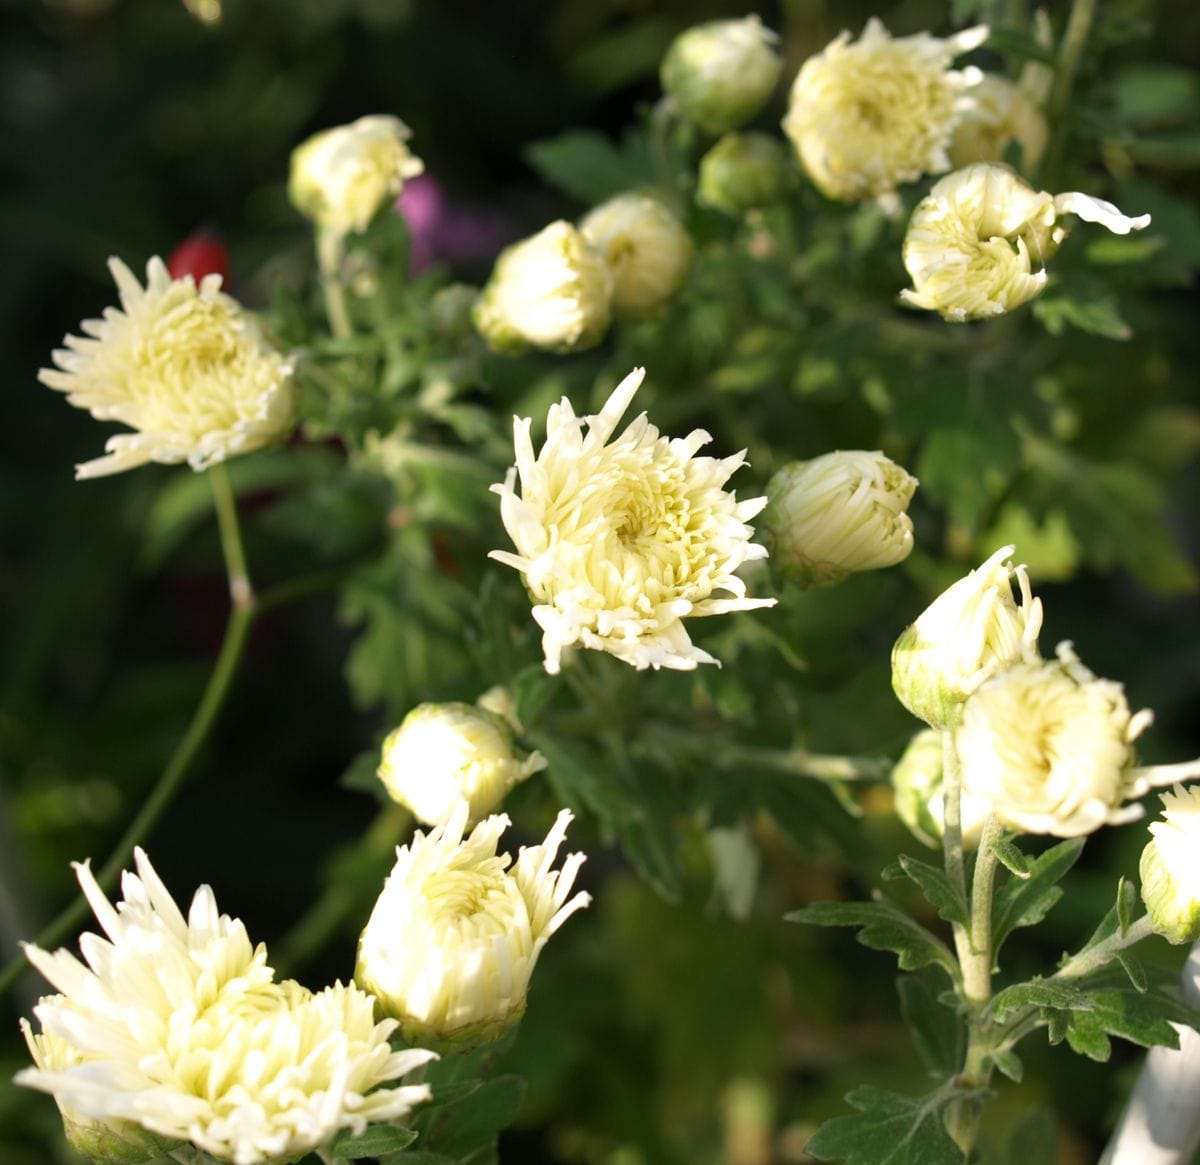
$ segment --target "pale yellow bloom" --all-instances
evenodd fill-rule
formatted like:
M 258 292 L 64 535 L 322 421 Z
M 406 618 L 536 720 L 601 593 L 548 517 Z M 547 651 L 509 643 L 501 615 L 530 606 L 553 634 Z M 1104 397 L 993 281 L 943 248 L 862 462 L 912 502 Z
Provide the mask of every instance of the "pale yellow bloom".
M 611 199 L 592 210 L 581 222 L 579 229 L 585 240 L 600 253 L 613 275 L 612 306 L 617 313 L 632 319 L 642 319 L 654 315 L 678 292 L 688 274 L 693 252 L 691 237 L 677 217 L 658 199 L 647 195 L 628 193 Z
M 505 249 L 498 258 L 493 273 L 475 305 L 473 315 L 476 328 L 496 351 L 518 352 L 530 346 L 560 352 L 585 349 L 599 343 L 611 322 L 613 276 L 600 253 L 570 224 L 559 219 L 535 235 Z
M 1200 936 L 1200 786 L 1185 787 L 1176 785 L 1174 790 L 1161 794 L 1164 818 L 1149 825 L 1152 838 L 1143 851 L 1140 861 L 1141 893 L 1156 932 L 1174 943 L 1195 942 Z
M 410 151 L 407 143 L 412 133 L 402 120 L 390 115 L 368 115 L 348 124 L 316 133 L 292 152 L 288 194 L 295 208 L 323 228 L 337 235 L 365 231 L 372 219 L 402 191 L 404 181 L 424 172 L 424 163 Z
M 675 440 L 661 437 L 644 413 L 610 441 L 642 381 L 645 370 L 637 368 L 615 388 L 599 414 L 579 419 L 565 397 L 548 412 L 546 441 L 535 457 L 528 418 L 514 420 L 516 464 L 503 485 L 492 486 L 501 497 L 501 516 L 518 552 L 492 551 L 491 557 L 522 572 L 534 602 L 533 615 L 542 629 L 546 671 L 558 672 L 563 649 L 576 645 L 606 651 L 637 668 L 689 669 L 717 660 L 691 643 L 683 619 L 773 605 L 775 600 L 748 599 L 744 582 L 735 573 L 743 563 L 766 557 L 766 549 L 750 541 L 753 530 L 746 524 L 766 503 L 765 497 L 739 502 L 724 483 L 745 462 L 744 451 L 721 460 L 695 455 L 711 438 L 702 429 Z
M 838 582 L 852 572 L 893 566 L 907 557 L 913 546 L 912 523 L 906 512 L 918 481 L 881 452 L 837 451 L 806 461 L 792 463 L 776 473 L 768 484 L 767 495 L 770 500 L 762 519 L 763 535 L 777 570 L 802 585 L 823 585 Z
M 1121 235 L 1149 225 L 1149 215 L 1129 219 L 1110 203 L 1078 193 L 1054 195 L 1035 191 L 1006 166 L 980 162 L 943 177 L 914 210 L 904 241 L 903 258 L 915 288 L 901 290 L 901 300 L 915 307 L 938 311 L 945 320 L 960 322 L 1003 314 L 1037 296 L 1047 284 L 1046 263 L 1067 233 L 1059 218 L 1069 212 Z
M 206 275 L 197 286 L 191 276 L 172 281 L 161 258 L 149 260 L 145 289 L 120 259 L 109 259 L 123 309 L 107 308 L 102 319 L 82 322 L 83 337 L 67 335 L 64 348 L 52 353 L 57 368 L 40 370 L 39 381 L 66 394 L 70 404 L 89 410 L 96 419 L 118 421 L 138 431 L 109 437 L 105 456 L 76 466 L 77 479 L 89 478 L 123 471 L 150 462 L 177 464 L 185 461 L 196 470 L 282 439 L 293 423 L 293 398 L 289 362 L 266 342 L 254 321 L 235 300 L 220 291 L 220 275 Z
M 895 187 L 950 167 L 947 149 L 953 131 L 965 106 L 961 91 L 980 77 L 977 69 L 951 70 L 953 59 L 983 43 L 989 30 L 981 25 L 942 39 L 923 33 L 893 39 L 877 18 L 870 18 L 858 42 L 850 43 L 850 32 L 842 32 L 823 52 L 806 60 L 794 82 L 784 127 L 814 184 L 828 196 L 845 202 L 877 197 L 890 209 L 897 207 Z
M 379 776 L 393 799 L 409 808 L 418 821 L 431 825 L 445 824 L 460 801 L 468 804 L 468 828 L 493 811 L 516 784 L 546 767 L 545 759 L 538 751 L 526 756 L 516 748 L 511 728 L 500 716 L 465 703 L 420 704 L 384 741 Z
M 85 933 L 79 942 L 85 963 L 64 950 L 49 953 L 27 945 L 28 959 L 62 994 L 43 998 L 35 1010 L 42 1032 L 27 1035 L 38 1066 L 18 1073 L 15 1082 L 54 1094 L 69 1124 L 95 1137 L 98 1124 L 126 1136 L 127 1121 L 166 1141 L 188 1141 L 218 1159 L 240 1165 L 289 1160 L 327 1144 L 343 1129 L 361 1132 L 369 1121 L 395 1121 L 430 1094 L 425 1086 L 385 1086 L 432 1058 L 426 1050 L 393 1053 L 387 1041 L 395 1023 L 375 1024 L 371 996 L 340 984 L 314 995 L 296 983 L 275 984 L 263 945 L 252 946 L 242 923 L 219 913 L 210 888 L 200 887 L 185 918 L 141 850 L 134 851 L 138 874 L 123 875 L 123 901 L 112 907 L 85 864 L 76 867 L 81 886 L 107 938 Z
M 988 679 L 1016 663 L 1038 659 L 1037 640 L 1042 621 L 1041 600 L 1033 598 L 1025 567 L 1008 565 L 1016 547 L 1008 545 L 996 551 L 982 565 L 944 591 L 897 640 L 892 653 L 892 682 L 896 695 L 908 710 L 936 729 L 952 727 L 959 722 L 964 701 Z M 1015 576 L 1023 602 L 1017 606 L 1011 581 Z
M 680 34 L 669 47 L 660 68 L 661 86 L 683 116 L 711 134 L 720 134 L 742 125 L 760 111 L 774 89 L 782 63 L 775 46 L 779 37 L 763 26 L 758 15 L 738 19 L 715 21 L 695 26 Z
M 1078 660 L 1069 643 L 1062 643 L 1055 661 L 1016 662 L 977 689 L 965 704 L 956 736 L 964 793 L 987 801 L 1004 826 L 1024 832 L 1069 837 L 1085 835 L 1106 824 L 1121 824 L 1142 816 L 1142 806 L 1125 804 L 1164 780 L 1159 770 L 1134 767 L 1133 742 L 1153 719 L 1149 710 L 1131 714 L 1121 684 L 1096 677 Z
M 376 996 L 381 1012 L 397 1019 L 407 1040 L 461 1048 L 494 1040 L 516 1023 L 524 1012 L 531 974 L 545 944 L 569 916 L 590 902 L 587 893 L 569 894 L 585 855 L 570 854 L 559 870 L 552 869 L 572 815 L 562 810 L 542 845 L 521 848 L 515 865 L 508 854 L 497 854 L 499 838 L 510 822 L 506 815 L 486 817 L 464 838 L 467 806 L 460 801 L 448 821 L 427 834 L 417 831 L 409 844 L 398 849 L 396 861 L 359 941 L 356 981 Z
M 1016 142 L 1020 149 L 1021 168 L 1028 171 L 1036 167 L 1047 145 L 1049 134 L 1048 124 L 1040 109 L 1018 84 L 999 74 L 984 74 L 977 83 L 964 92 L 970 103 L 963 111 L 953 134 L 949 148 L 950 165 L 957 169 L 978 162 L 1002 162 L 1009 143 Z

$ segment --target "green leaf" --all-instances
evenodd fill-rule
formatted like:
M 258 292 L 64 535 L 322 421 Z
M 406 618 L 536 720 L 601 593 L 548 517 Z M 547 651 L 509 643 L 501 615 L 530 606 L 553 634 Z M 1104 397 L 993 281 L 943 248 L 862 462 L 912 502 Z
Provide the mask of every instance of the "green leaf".
M 1169 980 L 1169 987 L 1150 981 L 1142 991 L 1123 983 L 1118 987 L 1087 990 L 1093 1006 L 1088 1012 L 1070 1012 L 1065 1033 L 1068 1043 L 1076 1052 L 1101 1062 L 1107 1061 L 1111 1051 L 1109 1036 L 1116 1036 L 1144 1047 L 1159 1046 L 1174 1048 L 1179 1047 L 1178 1034 L 1172 1023 L 1181 1023 L 1195 1027 L 1200 1024 L 1200 1013 L 1183 1002 L 1174 993 L 1174 982 Z
M 1014 929 L 1038 924 L 1061 896 L 1062 891 L 1056 884 L 1073 866 L 1083 849 L 1083 839 L 1076 838 L 1064 841 L 1048 849 L 1030 864 L 1028 878 L 1008 882 L 997 892 L 993 913 L 993 950 L 998 953 L 1002 943 Z
M 1019 1057 L 1010 1049 L 1001 1049 L 991 1053 L 990 1058 L 996 1069 L 1015 1083 L 1020 1083 L 1023 1078 L 1023 1064 Z
M 1122 936 L 1126 935 L 1133 920 L 1133 915 L 1137 905 L 1138 896 L 1137 892 L 1129 880 L 1123 876 L 1119 878 L 1115 908 Z
M 930 1072 L 941 1078 L 947 1078 L 958 1070 L 962 1060 L 962 1027 L 953 1010 L 939 1002 L 926 978 L 921 975 L 906 975 L 898 978 L 896 984 L 903 1018 L 911 1030 L 916 1048 Z
M 1033 313 L 1051 335 L 1059 336 L 1068 325 L 1083 331 L 1113 340 L 1124 341 L 1132 338 L 1132 329 L 1120 316 L 1115 300 L 1111 295 L 1098 295 L 1085 298 L 1060 293 L 1041 297 L 1033 303 Z
M 1057 59 L 1052 48 L 1042 44 L 1022 29 L 1011 27 L 991 27 L 986 44 L 987 49 L 1007 56 L 1025 60 L 1034 60 L 1051 65 L 1056 65 Z M 982 10 L 987 6 L 980 3 L 977 7 Z
M 640 137 L 630 136 L 619 147 L 601 133 L 584 130 L 571 130 L 556 137 L 532 143 L 525 149 L 525 158 L 546 182 L 587 204 L 594 204 L 620 193 L 653 182 L 654 174 L 648 151 Z
M 435 1136 L 430 1138 L 430 1143 L 438 1152 L 453 1158 L 461 1158 L 491 1144 L 499 1131 L 511 1123 L 516 1116 L 525 1093 L 526 1083 L 520 1076 L 504 1075 L 488 1080 L 464 1099 L 446 1108 L 446 1119 Z
M 1002 836 L 993 841 L 991 848 L 1000 862 L 1018 879 L 1025 880 L 1031 876 L 1030 864 L 1028 858 L 1013 842 L 1010 838 Z
M 418 1138 L 416 1130 L 388 1125 L 372 1125 L 358 1135 L 349 1132 L 343 1133 L 335 1139 L 330 1150 L 331 1156 L 352 1159 L 378 1157 L 384 1154 L 401 1151 Z
M 1131 953 L 1127 951 L 1117 952 L 1116 960 L 1125 972 L 1134 988 L 1140 993 L 1145 993 L 1148 989 L 1148 981 L 1145 969 L 1139 960 Z
M 939 868 L 904 854 L 899 854 L 896 864 L 883 872 L 883 878 L 906 876 L 920 888 L 927 901 L 936 909 L 939 916 L 947 921 L 967 925 L 967 913 L 965 901 L 950 884 L 944 872 Z
M 923 1098 L 912 1098 L 865 1085 L 848 1094 L 846 1101 L 860 1111 L 855 1115 L 835 1118 L 824 1123 L 805 1148 L 808 1154 L 822 1160 L 845 1159 L 848 1165 L 962 1165 L 964 1157 L 945 1130 L 942 1114 L 953 1097 L 943 1089 Z
M 604 837 L 610 841 L 625 814 L 625 799 L 617 782 L 613 781 L 593 752 L 586 747 L 544 731 L 534 731 L 527 734 L 530 742 L 547 760 L 546 777 L 559 803 L 577 813 L 589 812 L 598 817 Z
M 994 996 L 989 1005 L 989 1011 L 997 1022 L 1002 1022 L 1012 1013 L 1028 1007 L 1034 1007 L 1058 1010 L 1091 1010 L 1092 1004 L 1086 992 L 1072 984 L 1041 979 L 1035 979 L 1005 988 Z
M 860 943 L 872 949 L 892 951 L 897 954 L 900 969 L 913 970 L 930 965 L 940 966 L 956 981 L 958 972 L 957 960 L 944 943 L 886 899 L 880 896 L 873 902 L 818 902 L 785 916 L 786 920 L 822 926 L 852 926 L 861 928 L 857 938 Z
M 932 496 L 943 502 L 956 522 L 970 530 L 1007 488 L 1020 460 L 1019 444 L 1010 426 L 991 418 L 977 417 L 975 427 L 935 428 L 929 433 L 918 459 L 916 471 L 924 489 Z

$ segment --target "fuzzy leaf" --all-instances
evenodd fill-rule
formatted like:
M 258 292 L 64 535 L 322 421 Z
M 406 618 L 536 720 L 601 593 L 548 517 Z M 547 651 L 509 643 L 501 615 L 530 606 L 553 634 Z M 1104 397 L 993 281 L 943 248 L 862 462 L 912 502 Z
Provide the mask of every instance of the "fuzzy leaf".
M 1015 877 L 1024 880 L 1030 877 L 1030 865 L 1028 857 L 1015 845 L 1011 839 L 1003 836 L 994 841 L 991 847 L 997 858 Z
M 1140 993 L 1146 992 L 1148 988 L 1148 981 L 1145 969 L 1141 963 L 1134 955 L 1127 951 L 1117 952 L 1116 960 L 1125 972 L 1134 988 Z
M 997 993 L 991 1001 L 990 1010 L 997 1021 L 1002 1022 L 1013 1012 L 1029 1007 L 1048 1008 L 1058 1010 L 1091 1010 L 1092 1004 L 1086 992 L 1072 984 L 1056 982 L 1052 980 L 1035 979 L 1030 981 L 1013 985 Z
M 1050 848 L 1031 863 L 1028 878 L 1007 882 L 997 893 L 993 913 L 993 948 L 997 953 L 1005 938 L 1015 929 L 1034 925 L 1041 921 L 1062 895 L 1062 891 L 1056 884 L 1072 867 L 1082 851 L 1083 839 L 1069 839 Z
M 1178 1035 L 1171 1021 L 1195 1026 L 1200 1020 L 1200 1014 L 1188 1007 L 1166 989 L 1148 986 L 1144 992 L 1128 987 L 1089 991 L 1092 1008 L 1086 1012 L 1071 1012 L 1065 1032 L 1068 1043 L 1076 1052 L 1101 1062 L 1107 1061 L 1111 1052 L 1109 1036 L 1116 1036 L 1145 1047 L 1158 1046 L 1179 1048 Z
M 432 1146 L 440 1153 L 453 1158 L 463 1158 L 491 1144 L 500 1131 L 514 1120 L 524 1097 L 526 1085 L 522 1078 L 514 1075 L 502 1075 L 487 1081 L 471 1092 L 469 1096 L 448 1108 L 449 1119 L 431 1140 Z
M 885 879 L 906 876 L 920 888 L 927 901 L 936 909 L 939 916 L 945 920 L 966 925 L 967 919 L 966 904 L 950 884 L 944 872 L 937 867 L 901 853 L 895 865 L 885 870 L 882 875 Z
M 1002 1049 L 992 1053 L 990 1057 L 996 1069 L 1009 1079 L 1016 1083 L 1020 1083 L 1023 1078 L 1023 1064 L 1019 1057 L 1010 1049 Z
M 909 1027 L 919 1054 L 931 1073 L 943 1079 L 957 1071 L 962 1059 L 961 1026 L 952 1009 L 942 1004 L 935 996 L 926 978 L 920 975 L 906 975 L 898 978 L 896 983 L 903 1018 Z
M 859 1111 L 854 1115 L 835 1118 L 823 1124 L 806 1148 L 807 1154 L 822 1160 L 844 1159 L 848 1165 L 961 1165 L 965 1158 L 946 1131 L 943 1122 L 943 1111 L 952 1098 L 942 1090 L 922 1098 L 912 1098 L 865 1085 L 848 1094 L 846 1101 Z
M 381 1124 L 370 1126 L 360 1134 L 344 1133 L 335 1139 L 330 1150 L 332 1156 L 350 1159 L 374 1157 L 403 1150 L 417 1138 L 417 1132 L 413 1129 Z

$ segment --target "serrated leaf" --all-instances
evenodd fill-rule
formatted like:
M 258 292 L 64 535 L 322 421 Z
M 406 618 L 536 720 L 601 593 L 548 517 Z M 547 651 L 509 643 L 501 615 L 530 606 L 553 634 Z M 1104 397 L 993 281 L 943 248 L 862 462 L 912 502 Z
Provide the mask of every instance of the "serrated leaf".
M 848 903 L 834 902 L 815 903 L 785 916 L 787 920 L 823 926 L 853 926 L 861 928 L 857 940 L 871 949 L 892 951 L 897 954 L 900 969 L 913 970 L 930 965 L 942 966 L 953 979 L 957 979 L 958 967 L 957 960 L 944 943 L 886 899 L 880 897 L 877 901 Z
M 1120 341 L 1130 340 L 1133 334 L 1132 329 L 1120 315 L 1115 300 L 1110 296 L 1091 296 L 1086 299 L 1061 294 L 1039 298 L 1033 305 L 1033 313 L 1051 335 L 1059 336 L 1068 325 L 1085 332 Z
M 453 1158 L 463 1158 L 492 1143 L 498 1132 L 512 1122 L 518 1112 L 525 1093 L 526 1085 L 523 1078 L 512 1075 L 504 1075 L 488 1080 L 476 1089 L 465 1099 L 447 1107 L 445 1111 L 448 1117 L 430 1138 L 430 1143 L 438 1152 Z
M 1009 838 L 1001 836 L 993 842 L 991 847 L 997 858 L 1011 874 L 1022 880 L 1029 879 L 1031 871 L 1028 858 Z
M 927 901 L 934 907 L 940 917 L 947 921 L 967 925 L 966 903 L 950 884 L 943 870 L 905 854 L 900 854 L 896 866 L 892 867 L 919 887 Z M 889 871 L 884 871 L 885 878 Z
M 417 1139 L 417 1132 L 412 1129 L 380 1124 L 370 1126 L 360 1134 L 344 1133 L 336 1138 L 330 1150 L 332 1156 L 354 1160 L 359 1158 L 374 1157 L 403 1150 Z
M 962 1165 L 964 1156 L 947 1133 L 943 1121 L 943 1113 L 952 1097 L 940 1090 L 926 1097 L 912 1098 L 865 1085 L 846 1095 L 847 1102 L 860 1111 L 855 1115 L 835 1118 L 824 1123 L 805 1148 L 809 1155 L 822 1160 L 844 1159 L 848 1165 Z
M 1055 885 L 1072 867 L 1082 851 L 1084 840 L 1077 838 L 1064 841 L 1048 849 L 1030 864 L 1028 878 L 1008 882 L 997 892 L 993 913 L 993 950 L 998 953 L 1003 942 L 1014 929 L 1038 924 L 1061 896 L 1062 890 Z
M 962 1026 L 953 1010 L 943 1005 L 935 996 L 925 978 L 919 975 L 906 975 L 898 978 L 896 984 L 903 1018 L 909 1027 L 919 1054 L 931 1073 L 942 1078 L 948 1077 L 958 1070 L 962 1059 Z
M 1019 1057 L 1010 1049 L 1002 1049 L 991 1053 L 990 1058 L 996 1069 L 1015 1083 L 1020 1083 L 1023 1078 L 1023 1064 Z
M 1052 980 L 1036 979 L 1007 987 L 995 995 L 989 1005 L 990 1012 L 997 1022 L 1002 1022 L 1012 1013 L 1028 1007 L 1048 1008 L 1056 1010 L 1091 1010 L 1092 1004 L 1087 993 L 1075 985 Z
M 1068 1042 L 1075 1051 L 1101 1062 L 1107 1061 L 1111 1050 L 1108 1036 L 1115 1036 L 1145 1047 L 1158 1046 L 1177 1048 L 1180 1042 L 1171 1021 L 1196 1025 L 1200 1020 L 1200 1015 L 1166 990 L 1148 985 L 1144 992 L 1128 987 L 1088 991 L 1093 1006 L 1090 1011 L 1070 1013 L 1066 1034 Z
M 1148 989 L 1148 981 L 1145 969 L 1139 960 L 1131 953 L 1127 951 L 1117 952 L 1116 960 L 1125 972 L 1134 988 L 1140 993 L 1145 993 Z

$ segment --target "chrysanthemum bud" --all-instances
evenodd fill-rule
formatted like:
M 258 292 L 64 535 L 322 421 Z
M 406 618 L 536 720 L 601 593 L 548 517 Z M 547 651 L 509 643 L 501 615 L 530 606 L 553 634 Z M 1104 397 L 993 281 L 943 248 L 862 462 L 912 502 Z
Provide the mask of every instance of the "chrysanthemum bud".
M 479 289 L 468 284 L 454 283 L 435 291 L 430 303 L 431 323 L 436 334 L 441 338 L 452 341 L 461 340 L 473 334 L 472 313 L 480 294 Z
M 963 792 L 987 801 L 1004 826 L 1025 832 L 1066 837 L 1082 836 L 1106 824 L 1119 824 L 1141 817 L 1142 807 L 1124 803 L 1145 794 L 1159 778 L 1155 770 L 1134 768 L 1133 742 L 1153 719 L 1149 710 L 1131 714 L 1121 684 L 1095 677 L 1079 660 L 1068 643 L 1061 643 L 1055 661 L 1018 661 L 980 686 L 964 706 L 955 739 L 961 764 Z
M 738 218 L 751 209 L 771 205 L 782 199 L 793 176 L 784 145 L 767 134 L 755 132 L 728 133 L 703 155 L 699 164 L 697 202 Z
M 1163 820 L 1150 823 L 1152 838 L 1143 851 L 1140 861 L 1141 894 L 1156 932 L 1176 944 L 1200 940 L 1200 786 L 1177 786 L 1162 795 Z
M 294 207 L 321 227 L 337 235 L 364 231 L 374 216 L 399 194 L 405 180 L 423 172 L 424 164 L 406 145 L 412 133 L 402 120 L 390 115 L 369 115 L 347 125 L 332 128 L 313 135 L 292 152 L 288 193 Z
M 659 71 L 662 87 L 685 118 L 711 134 L 721 134 L 745 124 L 761 110 L 774 89 L 782 63 L 775 46 L 779 36 L 763 26 L 759 17 L 753 14 L 742 19 L 716 21 L 695 26 L 680 34 L 669 47 Z
M 1016 142 L 1020 149 L 1021 168 L 1028 171 L 1036 167 L 1047 145 L 1049 133 L 1047 122 L 1041 111 L 1019 85 L 999 74 L 986 74 L 964 93 L 970 103 L 961 115 L 950 142 L 949 155 L 951 165 L 956 169 L 978 162 L 1002 162 L 1009 143 Z
M 526 756 L 517 749 L 509 723 L 491 712 L 461 702 L 418 705 L 384 741 L 379 776 L 392 799 L 407 807 L 420 822 L 437 826 L 447 821 L 460 801 L 468 804 L 468 828 L 494 810 L 515 785 L 547 766 L 539 752 Z
M 518 1022 L 524 1011 L 530 977 L 544 944 L 566 919 L 591 901 L 585 892 L 568 897 L 584 855 L 570 854 L 559 871 L 552 869 L 572 814 L 562 810 L 543 845 L 522 848 L 514 865 L 508 854 L 497 854 L 498 840 L 510 821 L 503 815 L 486 818 L 464 839 L 466 808 L 460 803 L 449 821 L 426 834 L 418 831 L 408 845 L 397 850 L 397 858 L 360 940 L 356 976 L 359 985 L 375 994 L 380 1012 L 398 1020 L 405 1039 L 459 1050 L 495 1040 Z
M 560 219 L 533 236 L 503 250 L 474 310 L 474 324 L 493 349 L 504 352 L 518 352 L 530 346 L 560 352 L 586 349 L 600 342 L 611 321 L 613 276 L 603 258 L 572 225 Z
M 768 505 L 762 520 L 762 535 L 776 569 L 786 578 L 803 586 L 838 583 L 851 572 L 891 567 L 907 557 L 913 546 L 912 523 L 905 511 L 917 485 L 917 480 L 880 452 L 836 451 L 811 460 L 789 464 L 775 474 L 767 486 Z
M 927 727 L 915 735 L 891 773 L 896 813 L 919 840 L 933 848 L 940 848 L 944 831 L 944 782 L 942 733 Z M 961 795 L 960 818 L 964 846 L 969 850 L 977 849 L 990 809 L 990 803 L 963 791 Z
M 1058 195 L 1035 191 L 1006 166 L 980 162 L 943 177 L 915 208 L 906 233 L 902 256 L 915 288 L 901 290 L 901 300 L 915 307 L 938 311 L 947 321 L 960 322 L 1003 314 L 1037 296 L 1047 284 L 1046 263 L 1067 233 L 1059 217 L 1069 212 L 1121 235 L 1150 224 L 1149 215 L 1129 219 L 1111 204 L 1076 192 Z
M 942 593 L 897 640 L 892 653 L 892 680 L 894 692 L 908 710 L 934 728 L 951 728 L 960 721 L 964 701 L 990 677 L 1018 662 L 1037 659 L 1037 638 L 1042 622 L 1041 601 L 1033 598 L 1025 568 L 1007 565 L 1015 546 L 1001 547 L 980 566 Z M 1016 576 L 1023 604 L 1016 604 L 1010 579 Z
M 656 197 L 628 192 L 611 199 L 592 210 L 581 222 L 579 229 L 584 238 L 603 258 L 613 275 L 612 306 L 617 313 L 630 319 L 642 319 L 654 315 L 678 292 L 688 272 L 693 250 L 691 238 L 677 217 Z
M 893 39 L 877 18 L 870 18 L 859 40 L 851 45 L 849 32 L 842 32 L 824 51 L 806 60 L 792 87 L 789 110 L 782 124 L 814 184 L 829 197 L 847 202 L 876 197 L 890 207 L 896 206 L 895 188 L 929 173 L 940 173 L 950 167 L 946 146 L 965 104 L 960 93 L 979 78 L 978 70 L 950 70 L 952 59 L 982 44 L 988 33 L 986 26 L 970 28 L 943 40 L 924 33 Z

